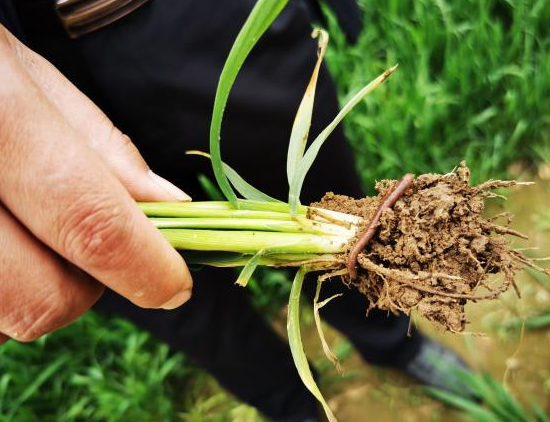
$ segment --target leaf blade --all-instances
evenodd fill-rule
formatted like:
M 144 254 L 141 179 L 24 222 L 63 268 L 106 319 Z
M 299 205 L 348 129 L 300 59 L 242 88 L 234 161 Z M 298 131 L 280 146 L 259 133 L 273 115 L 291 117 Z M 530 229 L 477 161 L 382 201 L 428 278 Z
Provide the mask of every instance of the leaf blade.
M 235 283 L 236 284 L 242 287 L 246 287 L 249 281 L 259 264 L 260 258 L 266 254 L 266 250 L 262 249 L 252 256 L 245 265 L 241 271 Z
M 264 193 L 247 182 L 231 167 L 222 161 L 223 172 L 235 188 L 245 199 L 250 200 L 264 202 L 282 202 Z M 211 155 L 202 151 L 192 150 L 186 151 L 186 155 L 199 155 L 212 160 Z
M 289 301 L 287 323 L 287 328 L 289 343 L 293 359 L 299 375 L 307 389 L 310 391 L 321 404 L 330 422 L 337 422 L 337 420 L 326 402 L 315 381 L 311 372 L 307 358 L 304 351 L 300 331 L 299 308 L 300 297 L 304 278 L 308 271 L 308 267 L 302 266 L 297 272 L 292 285 Z
M 321 29 L 316 29 L 312 34 L 312 38 L 318 38 L 318 45 L 317 60 L 309 82 L 295 117 L 290 138 L 287 157 L 287 178 L 290 187 L 296 169 L 304 154 L 311 124 L 315 93 L 320 67 L 324 57 L 328 43 L 328 33 Z
M 234 208 L 238 208 L 237 197 L 223 169 L 220 146 L 221 134 L 221 126 L 225 109 L 231 89 L 238 73 L 248 55 L 261 36 L 267 29 L 286 5 L 289 0 L 258 0 L 237 37 L 232 47 L 221 73 L 216 93 L 210 128 L 209 146 L 212 157 L 212 166 L 216 180 L 221 191 Z
M 356 93 L 344 106 L 333 120 L 317 137 L 310 146 L 304 155 L 294 175 L 289 192 L 289 203 L 291 210 L 291 214 L 295 215 L 300 204 L 299 199 L 300 193 L 306 176 L 320 149 L 329 136 L 348 113 L 358 104 L 371 92 L 378 86 L 384 82 L 396 69 L 397 64 L 384 72 L 363 88 Z
M 197 177 L 199 183 L 204 192 L 210 200 L 215 201 L 222 201 L 225 199 L 223 195 L 219 189 L 205 174 L 199 173 Z
M 463 411 L 475 420 L 481 422 L 501 422 L 499 418 L 494 415 L 488 410 L 484 408 L 480 405 L 462 397 L 436 388 L 428 387 L 425 389 L 436 398 Z
M 264 193 L 258 189 L 254 187 L 247 182 L 232 168 L 228 165 L 224 163 L 223 168 L 226 175 L 235 188 L 245 199 L 266 202 L 282 202 Z

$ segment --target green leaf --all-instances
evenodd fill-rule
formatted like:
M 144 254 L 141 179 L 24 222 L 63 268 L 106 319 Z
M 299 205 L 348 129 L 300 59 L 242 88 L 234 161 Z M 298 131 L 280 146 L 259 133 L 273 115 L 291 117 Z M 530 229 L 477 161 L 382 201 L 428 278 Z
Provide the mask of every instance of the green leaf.
M 468 416 L 477 422 L 502 422 L 497 416 L 493 415 L 490 411 L 475 403 L 469 400 L 454 394 L 434 388 L 427 388 L 427 391 L 432 395 L 438 399 L 465 412 L 467 416 Z
M 321 29 L 315 29 L 311 36 L 318 39 L 318 58 L 311 77 L 299 107 L 293 125 L 289 144 L 287 160 L 287 175 L 289 186 L 291 185 L 294 174 L 303 156 L 306 147 L 312 116 L 316 88 L 320 67 L 324 57 L 328 43 L 328 33 Z
M 498 402 L 498 405 L 491 406 L 494 413 L 498 413 L 503 419 L 507 419 L 514 422 L 530 422 L 531 419 L 523 408 L 504 386 L 489 375 L 487 374 L 482 375 L 485 384 L 487 385 L 491 392 Z
M 7 390 L 8 392 L 9 385 L 12 379 L 12 375 L 8 373 L 4 374 L 0 377 L 0 415 L 4 414 L 3 413 L 3 403 L 5 403 L 4 397 L 7 395 Z
M 234 208 L 238 208 L 237 198 L 224 171 L 221 156 L 220 142 L 221 136 L 221 126 L 224 112 L 230 92 L 237 75 L 245 60 L 256 43 L 286 5 L 289 0 L 258 0 L 237 37 L 228 56 L 221 74 L 216 93 L 210 129 L 210 153 L 212 157 L 212 164 L 217 183 L 225 196 Z
M 293 282 L 289 300 L 288 311 L 287 328 L 289 343 L 294 362 L 300 377 L 307 388 L 317 399 L 321 403 L 330 422 L 337 422 L 336 418 L 330 409 L 318 387 L 312 375 L 307 358 L 304 351 L 300 331 L 300 319 L 299 315 L 300 301 L 300 297 L 304 278 L 309 269 L 303 265 L 298 271 Z
M 524 319 L 520 318 L 514 318 L 505 322 L 501 324 L 503 328 L 511 329 L 515 329 L 519 330 L 523 327 L 528 330 L 533 330 L 544 329 L 550 326 L 550 312 L 547 311 L 541 314 L 529 316 Z
M 237 172 L 228 165 L 224 163 L 224 172 L 235 188 L 245 199 L 266 202 L 282 202 L 266 194 L 255 188 L 244 180 Z
M 289 204 L 291 208 L 291 214 L 295 215 L 300 204 L 299 199 L 304 180 L 320 149 L 329 136 L 348 113 L 371 92 L 388 78 L 396 70 L 397 64 L 384 72 L 354 95 L 333 120 L 317 137 L 310 146 L 301 161 L 293 177 L 289 193 Z
M 238 278 L 235 283 L 240 286 L 245 287 L 252 276 L 254 272 L 258 266 L 261 257 L 265 255 L 266 251 L 264 248 L 252 256 L 245 265 L 240 273 Z
M 282 202 L 260 191 L 245 181 L 235 170 L 225 163 L 222 162 L 222 166 L 224 173 L 228 178 L 235 188 L 245 199 L 263 202 Z M 211 154 L 200 151 L 192 150 L 190 151 L 186 151 L 186 155 L 199 155 L 212 160 Z
M 15 401 L 12 405 L 13 407 L 13 411 L 15 411 L 24 403 L 36 394 L 36 393 L 40 388 L 50 377 L 54 376 L 57 371 L 68 361 L 69 357 L 67 356 L 61 356 L 55 361 L 51 363 L 29 384 Z
M 536 422 L 550 422 L 550 419 L 545 413 L 541 406 L 536 403 L 532 403 L 532 409 L 536 419 Z
M 200 173 L 198 176 L 198 180 L 203 190 L 209 199 L 213 201 L 222 201 L 225 199 L 223 195 L 216 185 L 212 183 L 212 181 L 204 174 Z
M 270 248 L 265 248 L 260 250 L 256 253 L 247 261 L 240 274 L 235 284 L 240 285 L 238 286 L 246 287 L 249 281 L 257 267 L 262 264 L 263 258 L 269 258 L 269 257 L 277 254 L 281 247 L 274 247 Z
M 550 282 L 548 281 L 548 277 L 531 268 L 525 266 L 524 270 L 532 277 L 534 281 L 548 292 L 550 293 Z

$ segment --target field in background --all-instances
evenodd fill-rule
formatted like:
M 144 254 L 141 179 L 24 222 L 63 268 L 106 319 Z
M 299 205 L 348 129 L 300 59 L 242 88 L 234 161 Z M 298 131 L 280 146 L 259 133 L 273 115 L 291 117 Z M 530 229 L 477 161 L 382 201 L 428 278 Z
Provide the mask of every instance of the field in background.
M 366 187 L 371 187 L 373 179 L 398 178 L 404 173 L 449 172 L 464 158 L 473 170 L 474 181 L 503 176 L 509 166 L 521 160 L 530 164 L 539 161 L 543 149 L 550 144 L 550 42 L 550 3 L 545 0 L 468 0 L 457 2 L 438 0 L 400 1 L 359 0 L 365 14 L 365 30 L 357 45 L 349 47 L 330 18 L 331 45 L 327 55 L 329 67 L 337 82 L 342 99 L 393 64 L 399 63 L 400 67 L 393 77 L 345 119 L 346 130 L 357 152 L 357 164 Z
M 330 17 L 332 43 L 328 55 L 330 68 L 337 82 L 342 99 L 390 65 L 399 62 L 400 70 L 346 120 L 346 130 L 357 153 L 358 166 L 366 188 L 370 188 L 374 179 L 398 177 L 407 172 L 449 172 L 461 159 L 466 159 L 477 180 L 502 176 L 513 165 L 522 163 L 533 168 L 543 157 L 550 158 L 550 97 L 550 1 L 466 0 L 459 2 L 437 0 L 389 1 L 360 0 L 365 13 L 365 31 L 357 46 L 347 47 Z M 89 314 L 71 326 L 29 345 L 9 343 L 0 350 L 0 422 L 144 421 L 221 422 L 227 421 L 256 422 L 261 420 L 255 411 L 235 401 L 180 354 L 170 355 L 168 349 L 127 323 L 116 318 Z M 350 370 L 342 380 L 324 366 L 324 384 L 331 392 L 332 402 L 350 412 L 366 411 L 365 403 L 383 413 L 398 401 L 406 407 L 398 409 L 408 416 L 413 405 L 420 409 L 418 416 L 426 420 L 434 413 L 446 416 L 442 407 L 424 398 L 399 377 L 359 364 L 346 341 L 333 337 Z M 489 330 L 491 343 L 475 342 L 481 364 L 494 357 L 493 372 L 500 375 L 517 343 L 518 333 L 480 325 L 478 329 Z M 249 287 L 254 301 L 274 316 L 288 291 L 287 279 L 278 273 L 262 273 Z M 530 391 L 550 392 L 550 374 L 542 359 L 532 371 L 512 372 L 510 382 Z M 490 310 L 480 324 L 493 316 L 512 320 L 519 311 L 512 298 L 499 303 L 500 310 Z M 526 280 L 527 296 L 539 305 L 549 307 L 547 293 Z M 528 195 L 521 197 L 522 227 L 534 224 Z M 524 352 L 507 364 L 529 366 L 529 354 Z M 550 232 L 540 231 L 536 242 L 543 242 Z M 538 341 L 529 344 L 539 345 L 549 337 L 544 330 Z M 546 204 L 550 204 L 550 192 L 541 192 Z M 461 337 L 449 340 L 464 349 Z M 321 350 L 312 339 L 310 350 Z M 544 214 L 540 221 L 550 221 Z

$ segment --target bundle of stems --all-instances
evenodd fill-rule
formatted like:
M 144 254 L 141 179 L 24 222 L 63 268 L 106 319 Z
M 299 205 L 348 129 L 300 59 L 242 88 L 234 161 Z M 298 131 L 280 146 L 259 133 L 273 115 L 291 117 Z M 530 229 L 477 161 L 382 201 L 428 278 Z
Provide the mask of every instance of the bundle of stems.
M 223 267 L 253 265 L 262 265 L 278 267 L 298 267 L 306 264 L 311 270 L 328 270 L 342 267 L 343 255 L 356 232 L 362 218 L 342 213 L 313 207 L 300 206 L 296 215 L 291 215 L 289 205 L 284 203 L 266 202 L 250 200 L 238 200 L 239 209 L 234 209 L 229 202 L 217 201 L 178 203 L 140 203 L 140 207 L 169 242 L 178 250 L 185 251 L 186 260 L 191 263 Z M 245 284 L 245 279 L 238 284 Z

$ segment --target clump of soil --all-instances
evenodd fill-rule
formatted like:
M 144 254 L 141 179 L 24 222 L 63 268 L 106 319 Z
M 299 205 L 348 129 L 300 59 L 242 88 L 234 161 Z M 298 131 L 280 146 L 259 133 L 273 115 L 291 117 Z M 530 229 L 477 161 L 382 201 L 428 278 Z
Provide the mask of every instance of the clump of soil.
M 391 209 L 386 209 L 381 215 L 375 233 L 357 258 L 358 277 L 343 276 L 345 283 L 356 288 L 368 298 L 368 307 L 409 314 L 415 308 L 424 317 L 454 332 L 464 331 L 466 321 L 464 307 L 467 302 L 483 299 L 494 299 L 512 286 L 518 291 L 514 281 L 515 274 L 526 265 L 542 270 L 529 261 L 522 253 L 513 249 L 506 235 L 527 238 L 508 227 L 511 221 L 510 215 L 505 213 L 489 218 L 483 216 L 485 198 L 497 196 L 492 189 L 517 185 L 516 181 L 489 181 L 477 186 L 469 186 L 469 170 L 463 163 L 456 172 L 445 175 L 425 174 L 416 178 Z M 384 180 L 375 185 L 379 196 L 360 199 L 329 193 L 313 206 L 364 217 L 364 226 L 350 245 L 351 250 L 381 204 L 397 186 L 398 181 Z M 500 274 L 496 284 L 488 284 L 490 274 Z

